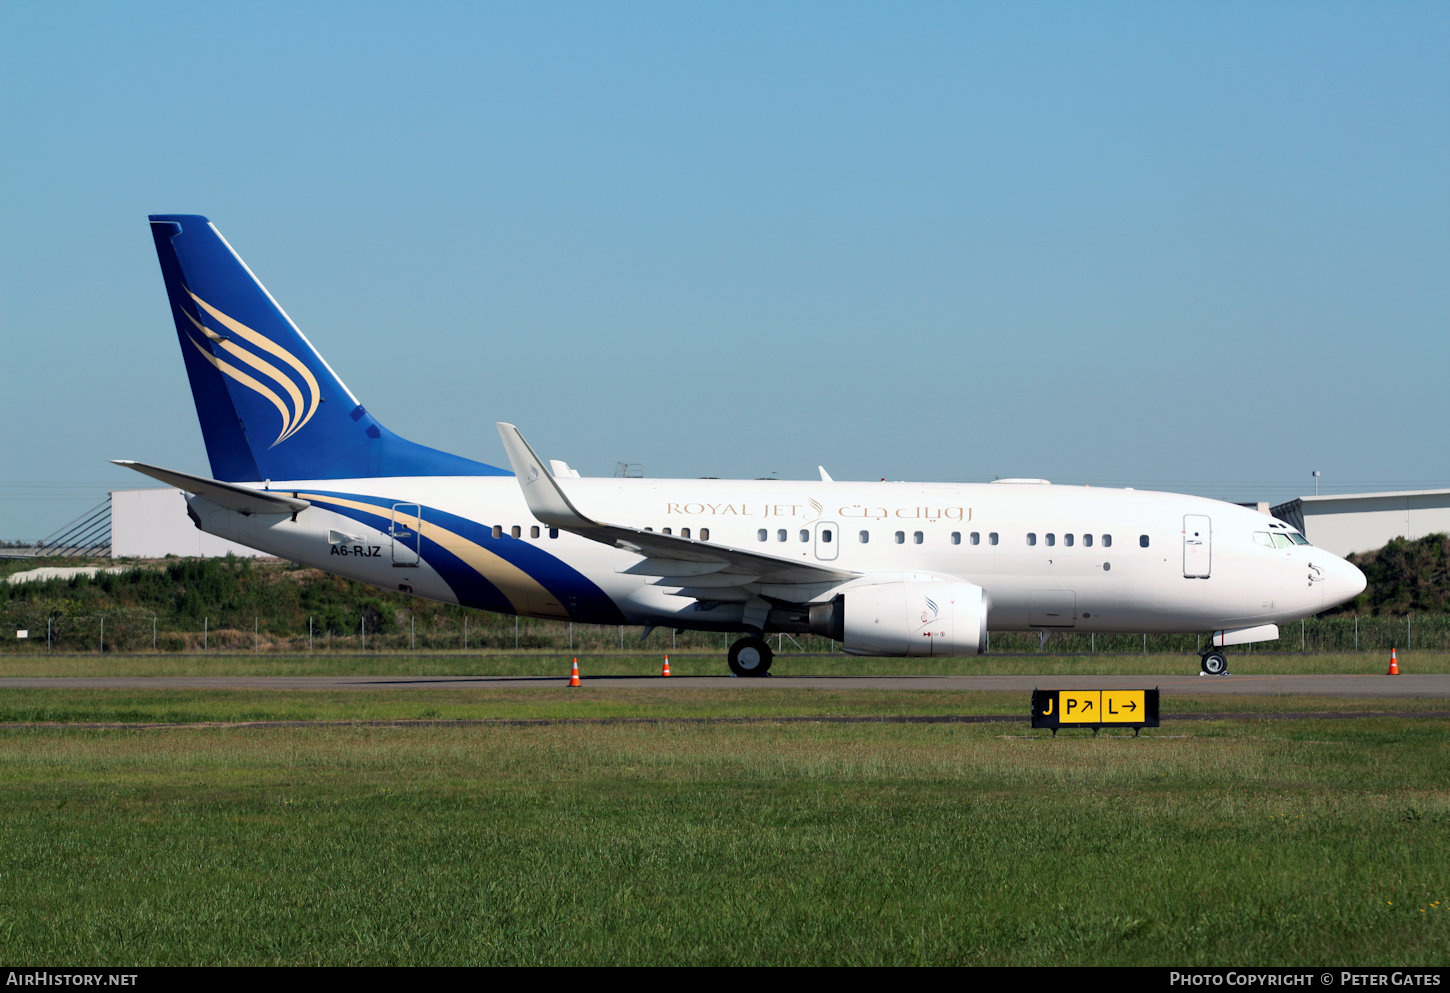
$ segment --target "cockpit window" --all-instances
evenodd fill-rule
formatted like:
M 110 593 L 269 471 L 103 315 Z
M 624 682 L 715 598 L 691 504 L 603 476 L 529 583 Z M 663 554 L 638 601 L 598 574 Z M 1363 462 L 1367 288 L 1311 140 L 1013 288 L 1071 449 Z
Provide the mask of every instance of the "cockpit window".
M 1292 542 L 1297 545 L 1307 545 L 1311 544 L 1303 534 L 1290 532 L 1289 536 Z
M 1273 539 L 1269 532 L 1254 532 L 1253 537 L 1255 543 L 1266 547 L 1273 548 Z
M 1281 533 L 1274 533 L 1272 536 L 1276 548 L 1280 549 L 1284 549 L 1292 547 L 1292 543 L 1288 535 Z

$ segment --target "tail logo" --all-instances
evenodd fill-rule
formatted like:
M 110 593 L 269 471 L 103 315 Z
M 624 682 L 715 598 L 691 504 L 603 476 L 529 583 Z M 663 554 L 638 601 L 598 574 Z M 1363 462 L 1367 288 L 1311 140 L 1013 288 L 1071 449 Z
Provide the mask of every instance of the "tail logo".
M 316 413 L 321 399 L 319 385 L 314 375 L 297 357 L 269 338 L 217 309 L 187 289 L 188 295 L 201 310 L 231 334 L 224 334 L 203 323 L 197 316 L 186 310 L 187 317 L 197 331 L 187 337 L 204 358 L 222 373 L 269 401 L 281 415 L 281 430 L 269 447 L 275 447 L 300 430 Z M 267 356 L 278 359 L 286 369 L 269 360 Z M 279 390 L 258 376 L 274 382 Z

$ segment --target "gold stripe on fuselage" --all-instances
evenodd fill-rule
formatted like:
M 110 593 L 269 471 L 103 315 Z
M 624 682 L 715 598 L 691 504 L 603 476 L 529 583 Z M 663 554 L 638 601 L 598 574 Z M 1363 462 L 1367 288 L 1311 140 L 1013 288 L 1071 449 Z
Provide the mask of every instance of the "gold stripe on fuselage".
M 412 528 L 424 537 L 453 554 L 499 589 L 520 615 L 568 619 L 569 615 L 556 597 L 525 571 L 476 543 L 441 526 L 416 515 L 393 511 L 393 502 L 375 504 L 323 494 L 298 493 L 299 498 L 323 505 L 332 504 L 392 518 L 401 524 Z

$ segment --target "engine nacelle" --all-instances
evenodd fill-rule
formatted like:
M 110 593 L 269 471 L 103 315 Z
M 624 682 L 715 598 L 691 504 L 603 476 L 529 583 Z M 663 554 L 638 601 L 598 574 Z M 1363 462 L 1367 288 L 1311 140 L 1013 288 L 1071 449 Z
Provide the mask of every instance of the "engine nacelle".
M 963 581 L 911 579 L 849 587 L 829 603 L 810 607 L 810 631 L 837 639 L 847 654 L 882 656 L 951 656 L 980 654 L 986 645 L 989 599 L 981 586 Z

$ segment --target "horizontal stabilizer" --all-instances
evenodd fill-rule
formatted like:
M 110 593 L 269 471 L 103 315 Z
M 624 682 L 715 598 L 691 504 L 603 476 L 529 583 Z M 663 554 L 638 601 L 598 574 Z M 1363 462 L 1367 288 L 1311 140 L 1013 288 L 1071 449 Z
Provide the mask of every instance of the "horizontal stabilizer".
M 310 506 L 309 501 L 269 491 L 265 491 L 127 460 L 111 460 L 116 464 L 136 471 L 193 494 L 203 496 L 220 506 L 246 514 L 294 514 Z

